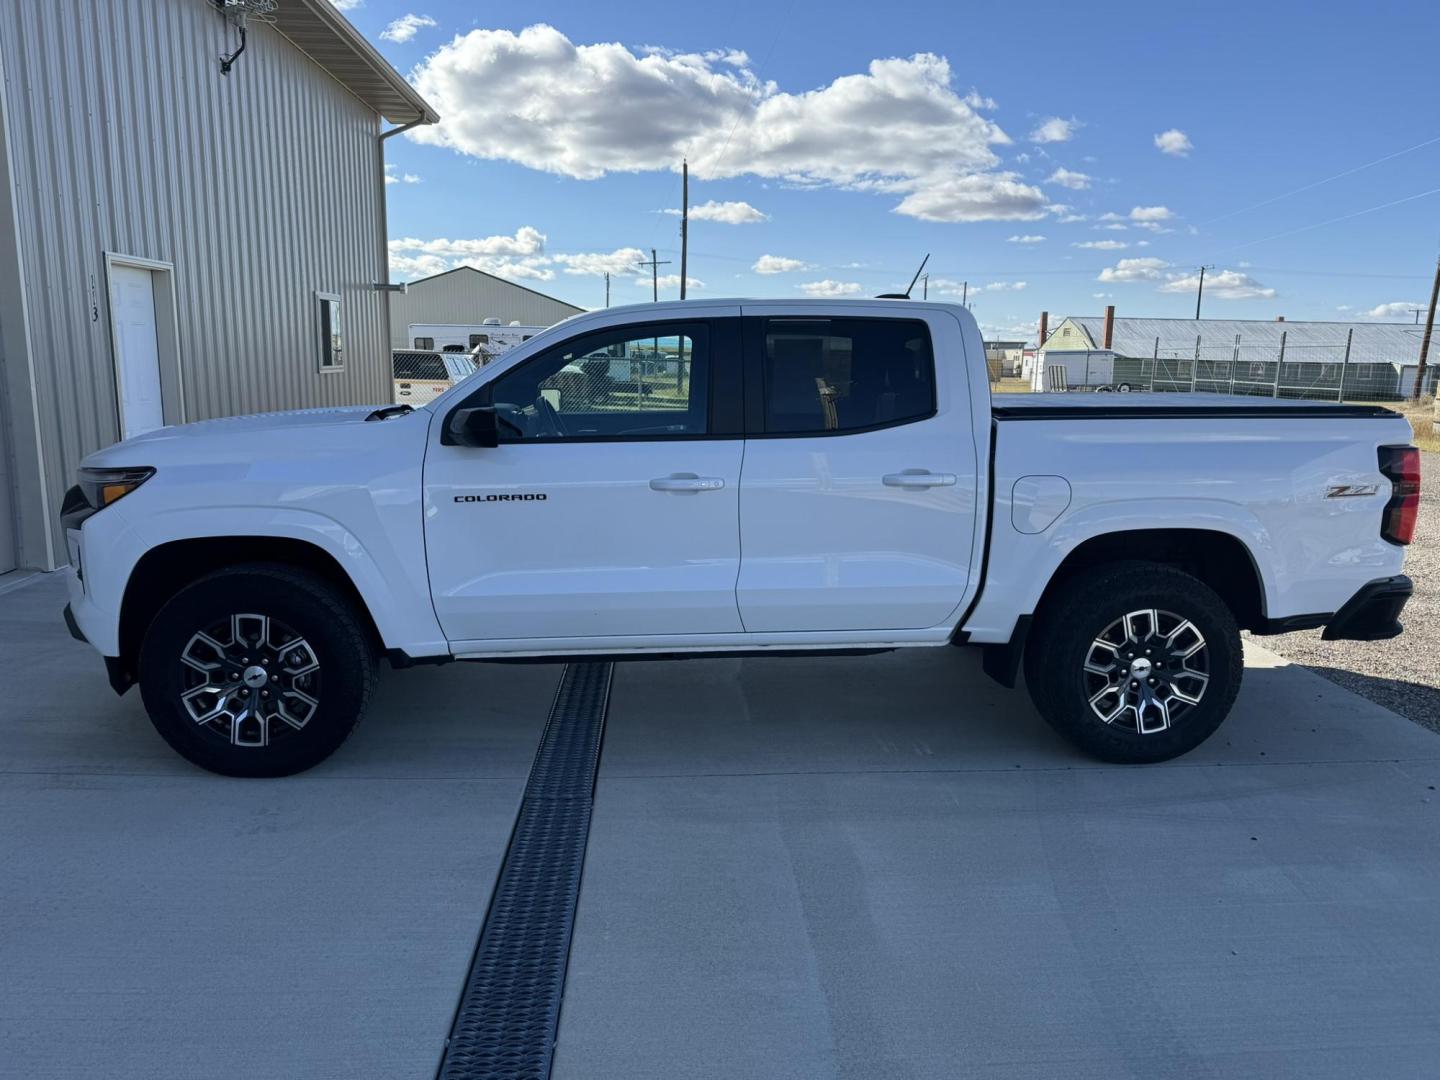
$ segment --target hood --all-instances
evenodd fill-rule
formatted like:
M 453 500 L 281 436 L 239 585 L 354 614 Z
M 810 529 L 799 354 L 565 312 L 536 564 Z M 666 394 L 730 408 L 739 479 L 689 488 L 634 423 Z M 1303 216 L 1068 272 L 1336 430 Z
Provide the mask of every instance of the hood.
M 160 428 L 126 440 L 87 456 L 82 465 L 104 467 L 135 463 L 154 464 L 163 461 L 183 461 L 206 456 L 207 449 L 246 447 L 256 458 L 266 456 L 266 450 L 285 448 L 293 452 L 323 451 L 354 443 L 361 435 L 355 428 L 375 429 L 430 416 L 420 411 L 372 422 L 365 419 L 382 406 L 349 406 L 294 410 L 214 419 Z

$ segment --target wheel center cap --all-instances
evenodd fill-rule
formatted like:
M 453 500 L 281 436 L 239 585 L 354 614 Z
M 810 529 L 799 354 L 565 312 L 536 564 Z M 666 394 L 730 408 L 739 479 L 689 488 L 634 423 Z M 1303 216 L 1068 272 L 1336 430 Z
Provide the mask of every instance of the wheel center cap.
M 1132 678 L 1141 679 L 1148 678 L 1152 670 L 1152 662 L 1147 658 L 1140 657 L 1133 660 L 1130 666 L 1130 673 Z
M 251 665 L 245 669 L 242 675 L 242 680 L 245 686 L 251 689 L 258 689 L 265 686 L 269 680 L 269 674 L 266 669 L 258 665 Z

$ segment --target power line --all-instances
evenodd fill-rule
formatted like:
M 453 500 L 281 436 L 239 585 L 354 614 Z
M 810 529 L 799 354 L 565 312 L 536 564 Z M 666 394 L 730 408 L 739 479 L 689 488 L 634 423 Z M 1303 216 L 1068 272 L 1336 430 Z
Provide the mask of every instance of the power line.
M 1223 214 L 1198 223 L 1198 225 L 1207 225 L 1246 213 L 1365 170 L 1423 148 L 1440 142 L 1440 137 L 1435 137 L 1400 151 L 1385 156 L 1318 181 L 1313 182 L 1246 207 Z
M 1440 193 L 1440 188 L 1434 188 L 1429 190 L 1323 221 L 1314 223 L 1222 249 L 1221 252 L 1235 251 L 1320 228 L 1435 195 Z

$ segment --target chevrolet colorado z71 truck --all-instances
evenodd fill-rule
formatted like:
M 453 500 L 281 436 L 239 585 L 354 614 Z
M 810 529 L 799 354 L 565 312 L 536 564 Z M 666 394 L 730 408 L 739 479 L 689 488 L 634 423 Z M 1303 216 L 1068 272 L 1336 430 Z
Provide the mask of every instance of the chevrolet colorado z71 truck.
M 68 625 L 103 655 L 116 691 L 137 683 L 159 733 L 191 762 L 228 775 L 282 775 L 309 768 L 337 749 L 365 710 L 381 657 L 397 665 L 467 659 L 696 657 L 980 646 L 990 675 L 1012 687 L 1020 670 L 1043 718 L 1081 748 L 1108 761 L 1153 763 L 1191 750 L 1220 725 L 1240 687 L 1242 627 L 1259 634 L 1324 626 L 1329 638 L 1389 638 L 1412 586 L 1400 570 L 1418 506 L 1419 459 L 1404 419 L 1383 408 L 1199 395 L 1013 395 L 992 400 L 977 323 L 963 307 L 922 301 L 687 301 L 590 312 L 550 328 L 421 407 L 333 408 L 198 422 L 136 437 L 87 457 L 62 510 L 71 556 Z

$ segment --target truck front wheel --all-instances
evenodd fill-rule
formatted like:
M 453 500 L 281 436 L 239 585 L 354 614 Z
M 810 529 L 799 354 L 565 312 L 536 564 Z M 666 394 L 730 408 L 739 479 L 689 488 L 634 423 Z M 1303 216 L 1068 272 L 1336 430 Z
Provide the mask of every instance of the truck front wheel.
M 1202 581 L 1169 565 L 1126 561 L 1088 570 L 1061 585 L 1042 607 L 1026 647 L 1024 668 L 1031 697 L 1043 718 L 1077 747 L 1102 760 L 1120 763 L 1150 763 L 1174 758 L 1198 746 L 1216 730 L 1229 712 L 1239 688 L 1244 664 L 1238 626 L 1226 603 Z
M 139 655 L 139 682 L 145 706 L 157 731 L 182 757 L 207 770 L 229 776 L 270 777 L 289 775 L 312 767 L 333 753 L 353 730 L 367 706 L 374 681 L 375 657 L 364 628 L 345 595 L 320 576 L 280 564 L 249 564 L 214 572 L 183 588 L 162 607 L 146 632 Z

